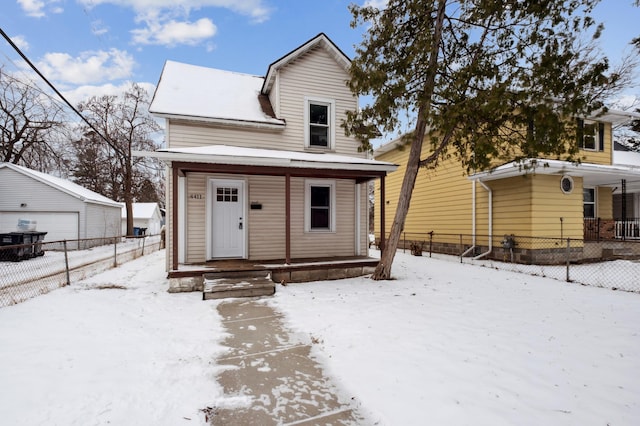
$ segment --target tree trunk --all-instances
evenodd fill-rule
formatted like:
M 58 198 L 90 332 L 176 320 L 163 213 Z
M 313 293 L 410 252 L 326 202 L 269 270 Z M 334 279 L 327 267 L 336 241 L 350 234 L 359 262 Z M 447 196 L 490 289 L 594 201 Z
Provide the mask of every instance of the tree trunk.
M 423 95 L 418 112 L 416 126 L 409 156 L 394 220 L 389 237 L 384 246 L 379 263 L 371 278 L 375 280 L 387 280 L 391 278 L 391 268 L 408 211 L 420 164 L 420 159 L 427 121 L 434 91 L 435 79 L 438 69 L 438 57 L 442 36 L 442 32 L 447 0 L 439 0 L 432 44 Z M 383 228 L 380 232 L 386 232 Z
M 385 243 L 380 260 L 372 276 L 373 280 L 386 280 L 391 278 L 391 267 L 408 211 L 419 168 L 422 147 L 425 134 L 426 124 L 423 111 L 421 110 L 418 115 L 418 120 L 407 163 L 397 207 L 389 238 Z

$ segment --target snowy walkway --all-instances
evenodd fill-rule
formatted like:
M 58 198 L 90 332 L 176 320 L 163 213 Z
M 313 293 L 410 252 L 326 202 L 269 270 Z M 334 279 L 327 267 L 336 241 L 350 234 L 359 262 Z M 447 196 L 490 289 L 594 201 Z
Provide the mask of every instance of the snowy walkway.
M 235 299 L 217 306 L 228 335 L 223 343 L 230 351 L 217 360 L 221 366 L 232 366 L 217 377 L 226 397 L 246 402 L 240 407 L 210 411 L 210 424 L 219 425 L 237 424 L 242 425 L 300 425 L 331 424 L 335 425 L 366 424 L 363 418 L 356 413 L 351 401 L 341 399 L 334 384 L 324 373 L 320 365 L 310 357 L 311 343 L 307 335 L 294 335 L 283 326 L 282 315 L 259 299 Z

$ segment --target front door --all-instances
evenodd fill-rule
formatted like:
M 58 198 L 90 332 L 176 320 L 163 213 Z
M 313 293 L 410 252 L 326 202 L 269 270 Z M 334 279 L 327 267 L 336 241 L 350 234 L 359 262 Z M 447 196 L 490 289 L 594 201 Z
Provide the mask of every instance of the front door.
M 245 234 L 246 226 L 244 202 L 244 181 L 236 180 L 211 180 L 212 201 L 211 210 L 211 254 L 211 258 L 243 258 L 245 251 Z

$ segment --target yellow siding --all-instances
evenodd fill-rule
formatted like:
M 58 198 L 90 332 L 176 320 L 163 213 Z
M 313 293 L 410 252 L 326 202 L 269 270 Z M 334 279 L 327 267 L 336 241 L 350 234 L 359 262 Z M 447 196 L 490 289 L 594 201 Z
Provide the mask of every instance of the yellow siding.
M 602 219 L 613 219 L 613 196 L 612 189 L 608 187 L 597 187 L 596 190 L 597 196 L 596 205 L 597 213 L 597 217 L 600 217 Z
M 590 163 L 606 165 L 612 165 L 612 128 L 611 123 L 605 123 L 604 140 L 604 151 L 599 151 L 587 150 L 581 149 L 579 154 L 582 162 L 585 163 Z
M 563 193 L 560 186 L 561 176 L 557 175 L 536 175 L 534 179 L 532 198 L 532 231 L 529 235 L 537 237 L 577 238 L 581 239 L 583 235 L 583 208 L 582 179 L 574 176 L 574 190 L 569 194 Z

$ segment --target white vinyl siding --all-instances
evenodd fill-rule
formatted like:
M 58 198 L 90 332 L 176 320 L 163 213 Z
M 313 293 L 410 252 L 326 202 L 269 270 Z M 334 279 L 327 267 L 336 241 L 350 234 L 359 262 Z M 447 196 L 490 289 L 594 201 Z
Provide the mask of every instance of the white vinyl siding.
M 188 147 L 221 144 L 237 146 L 298 151 L 304 151 L 305 119 L 304 111 L 305 97 L 329 99 L 335 101 L 335 134 L 334 151 L 339 154 L 365 158 L 367 153 L 357 151 L 359 144 L 355 138 L 347 138 L 339 125 L 346 116 L 346 110 L 356 111 L 358 102 L 346 86 L 348 75 L 324 49 L 315 49 L 279 71 L 277 77 L 277 89 L 281 95 L 278 103 L 272 101 L 274 110 L 278 111 L 277 116 L 287 122 L 283 130 L 244 128 L 216 125 L 183 120 L 168 120 L 169 147 Z

